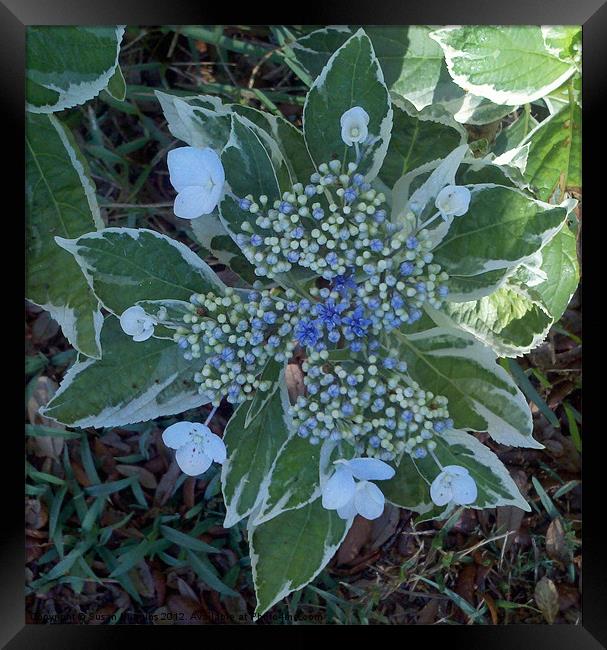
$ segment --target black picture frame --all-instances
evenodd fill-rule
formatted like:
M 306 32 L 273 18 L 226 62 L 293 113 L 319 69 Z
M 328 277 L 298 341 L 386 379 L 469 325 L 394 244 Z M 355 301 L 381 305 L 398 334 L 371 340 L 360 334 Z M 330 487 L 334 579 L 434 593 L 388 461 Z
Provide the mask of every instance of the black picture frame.
M 580 24 L 583 28 L 583 138 L 584 201 L 593 219 L 604 219 L 602 180 L 589 182 L 604 149 L 603 107 L 607 98 L 607 0 L 511 0 L 501 3 L 478 0 L 428 0 L 421 2 L 375 0 L 371 3 L 335 1 L 320 7 L 289 3 L 288 11 L 271 5 L 230 6 L 178 0 L 153 5 L 143 0 L 122 0 L 118 3 L 83 0 L 1 0 L 0 5 L 0 66 L 3 81 L 3 104 L 2 139 L 11 152 L 8 173 L 3 176 L 8 188 L 23 188 L 24 166 L 23 142 L 24 126 L 25 33 L 28 25 L 117 24 L 146 25 L 171 24 L 395 24 Z M 408 645 L 442 641 L 453 647 L 494 649 L 505 648 L 595 649 L 607 647 L 607 578 L 602 528 L 604 514 L 600 445 L 605 433 L 597 429 L 586 437 L 584 509 L 589 513 L 584 530 L 584 587 L 581 625 L 443 626 L 409 626 L 406 631 L 398 630 L 397 643 Z M 21 465 L 15 461 L 23 451 L 18 426 L 4 430 L 5 467 L 0 474 L 4 484 L 0 536 L 0 644 L 7 648 L 105 648 L 135 634 L 134 643 L 184 643 L 182 636 L 160 639 L 150 626 L 25 625 L 24 583 L 24 524 Z M 314 626 L 288 627 L 264 628 L 277 640 L 305 645 L 320 629 Z M 601 316 L 592 300 L 586 301 L 586 345 L 598 350 L 600 329 L 592 324 Z M 195 644 L 233 643 L 224 636 L 225 625 L 193 629 Z M 592 386 L 584 405 L 587 424 L 601 423 L 600 400 L 591 399 Z M 247 642 L 259 642 L 260 626 L 242 626 L 238 631 L 249 636 Z M 18 281 L 12 283 L 15 294 L 14 314 L 19 314 L 23 299 Z M 15 191 L 17 204 L 11 220 L 18 224 L 18 214 L 24 214 L 24 197 Z M 589 252 L 595 243 L 594 233 L 585 257 L 584 270 L 592 268 L 594 256 Z M 380 632 L 376 628 L 354 630 L 360 638 Z M 344 634 L 343 628 L 323 626 L 320 633 Z M 12 382 L 15 386 L 15 405 L 23 398 L 19 382 Z M 14 263 L 10 268 L 5 277 L 15 278 Z M 16 476 L 7 470 L 15 466 Z

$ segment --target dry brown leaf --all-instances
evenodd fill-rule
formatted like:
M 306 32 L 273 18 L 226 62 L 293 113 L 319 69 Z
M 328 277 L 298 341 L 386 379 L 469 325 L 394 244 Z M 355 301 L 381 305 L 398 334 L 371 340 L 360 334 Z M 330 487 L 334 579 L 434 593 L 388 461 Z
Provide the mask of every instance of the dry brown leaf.
M 362 517 L 356 516 L 351 527 L 337 552 L 336 561 L 338 565 L 344 565 L 353 564 L 358 557 L 361 550 L 370 541 L 373 522 Z
M 38 530 L 44 527 L 48 521 L 48 512 L 46 507 L 39 499 L 26 499 L 26 505 L 25 512 L 26 526 L 31 529 Z
M 400 521 L 400 509 L 392 504 L 386 502 L 384 510 L 381 516 L 373 521 L 370 542 L 370 548 L 377 549 L 387 542 L 395 533 Z
M 562 520 L 558 516 L 549 525 L 546 535 L 546 552 L 551 559 L 564 563 L 570 559 L 570 553 L 566 542 L 565 531 Z
M 500 548 L 504 546 L 506 551 L 512 545 L 520 529 L 524 514 L 523 510 L 515 506 L 497 506 L 496 531 L 496 535 L 504 535 L 508 532 L 508 536 L 498 541 Z
M 489 610 L 493 624 L 498 625 L 499 620 L 498 616 L 498 612 L 497 608 L 493 599 L 490 595 L 485 593 L 483 594 L 483 598 Z
M 138 593 L 145 598 L 153 598 L 155 591 L 155 587 L 152 573 L 148 565 L 145 561 L 141 561 L 137 566 L 128 573 L 132 580 Z
M 557 587 L 559 603 L 559 610 L 562 612 L 579 605 L 580 597 L 580 591 L 576 586 L 564 583 L 559 583 Z
M 536 584 L 534 595 L 536 603 L 548 623 L 553 624 L 559 611 L 559 602 L 558 593 L 553 581 L 545 576 Z
M 194 600 L 178 595 L 171 595 L 168 599 L 167 604 L 171 613 L 175 615 L 174 623 L 183 625 L 206 623 L 211 622 L 210 617 L 206 616 L 200 603 Z
M 155 493 L 154 500 L 154 504 L 158 506 L 162 506 L 168 501 L 172 494 L 177 480 L 181 473 L 181 471 L 176 461 L 173 459 L 171 464 L 158 483 Z
M 420 611 L 418 616 L 417 623 L 420 624 L 426 624 L 426 625 L 435 623 L 437 620 L 439 606 L 439 602 L 437 598 L 432 598 Z
M 305 391 L 303 372 L 298 364 L 289 363 L 285 370 L 285 378 L 290 401 L 293 403 L 296 401 L 297 397 L 303 395 Z
M 157 489 L 157 481 L 153 474 L 148 470 L 140 466 L 134 465 L 116 465 L 115 470 L 124 476 L 130 477 L 131 476 L 136 476 L 143 487 L 150 489 Z
M 454 590 L 458 594 L 471 605 L 474 607 L 476 603 L 475 592 L 475 587 L 477 568 L 477 564 L 468 564 L 463 566 L 458 575 Z M 459 608 L 456 608 L 456 617 L 463 622 L 467 621 L 468 615 Z
M 44 426 L 58 429 L 64 431 L 65 427 L 55 421 L 40 415 L 39 410 L 42 407 L 47 405 L 58 389 L 58 384 L 47 376 L 40 376 L 36 381 L 35 387 L 29 399 L 27 407 L 27 413 L 28 419 L 31 424 Z M 42 436 L 38 437 L 31 437 L 29 443 L 34 454 L 39 457 L 46 457 L 58 459 L 63 448 L 64 441 L 63 437 Z

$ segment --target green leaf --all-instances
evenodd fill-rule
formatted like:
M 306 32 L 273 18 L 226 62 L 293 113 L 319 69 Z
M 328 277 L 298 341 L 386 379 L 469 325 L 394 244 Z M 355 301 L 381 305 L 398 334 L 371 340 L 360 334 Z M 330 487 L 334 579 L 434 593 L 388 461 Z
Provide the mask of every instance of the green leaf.
M 108 83 L 106 90 L 113 98 L 119 101 L 124 101 L 126 94 L 126 83 L 120 66 L 117 66 L 115 71 Z
M 228 451 L 228 457 L 222 468 L 221 479 L 226 511 L 224 527 L 228 528 L 250 514 L 257 504 L 263 501 L 272 469 L 281 447 L 293 433 L 289 426 L 287 411 L 289 406 L 283 369 L 274 364 L 280 371 L 279 379 L 273 385 L 269 392 L 263 394 L 264 403 L 257 403 L 257 407 L 249 418 L 249 412 L 255 405 L 255 400 L 244 402 L 237 409 L 228 423 L 223 438 Z M 261 379 L 268 379 L 268 373 L 264 372 Z
M 508 364 L 503 366 L 509 369 L 513 377 L 527 398 L 537 406 L 539 410 L 555 428 L 560 428 L 560 423 L 558 419 L 535 388 L 524 370 L 519 365 L 514 359 L 503 360 Z
M 204 581 L 211 589 L 223 595 L 235 597 L 239 597 L 238 593 L 231 589 L 226 585 L 216 576 L 214 571 L 210 568 L 212 565 L 188 549 L 187 553 L 190 564 L 200 579 Z
M 579 63 L 581 56 L 581 47 L 582 31 L 580 26 L 568 25 L 549 25 L 541 27 L 543 38 L 547 49 L 553 54 L 563 61 Z
M 277 176 L 272 161 L 257 132 L 250 125 L 250 121 L 234 113 L 231 118 L 231 130 L 230 137 L 221 155 L 222 162 L 226 173 L 226 179 L 232 191 L 236 196 L 241 197 L 251 193 L 256 198 L 262 195 L 267 195 L 270 204 L 275 200 L 280 198 L 280 191 Z
M 541 270 L 546 274 L 547 279 L 533 288 L 539 294 L 555 322 L 560 319 L 568 305 L 578 285 L 579 279 L 579 266 L 577 254 L 576 237 L 566 224 L 544 247 L 541 252 L 542 256 Z
M 262 504 L 254 523 L 258 525 L 273 518 L 283 512 L 303 506 L 318 497 L 320 485 L 319 471 L 321 446 L 312 444 L 306 439 L 296 435 L 288 439 L 279 451 Z
M 225 287 L 214 272 L 192 251 L 180 242 L 157 232 L 145 229 L 117 228 L 108 228 L 101 231 L 87 234 L 75 240 L 57 239 L 58 243 L 67 251 L 73 254 L 95 293 L 106 309 L 118 315 L 139 301 L 170 299 L 188 302 L 191 294 L 213 292 L 221 294 Z
M 218 152 L 224 147 L 230 136 L 231 124 L 230 109 L 224 105 L 218 97 L 205 95 L 190 96 L 186 97 L 174 95 L 156 90 L 155 94 L 160 103 L 167 122 L 169 130 L 173 136 L 191 146 L 202 148 L 209 147 Z
M 256 614 L 260 616 L 275 604 L 290 593 L 302 588 L 313 580 L 329 562 L 343 540 L 349 527 L 347 522 L 339 518 L 336 512 L 324 509 L 319 498 L 317 500 L 301 508 L 285 512 L 258 526 L 254 526 L 250 523 L 249 534 L 252 570 L 257 601 Z
M 523 142 L 525 138 L 538 124 L 537 120 L 532 116 L 530 110 L 524 109 L 514 122 L 501 130 L 495 141 L 492 151 L 498 156 L 513 148 L 520 146 Z
M 255 273 L 255 267 L 247 259 L 239 247 L 232 238 L 221 220 L 217 207 L 212 213 L 201 218 L 190 220 L 189 224 L 193 238 L 207 251 L 215 257 L 219 263 L 224 264 L 246 282 L 251 285 L 256 281 L 262 280 Z
M 305 144 L 303 133 L 281 116 L 276 116 L 266 112 L 255 109 L 249 106 L 235 104 L 231 106 L 233 111 L 246 118 L 271 138 L 276 143 L 287 166 L 291 179 L 291 186 L 297 182 L 307 184 L 311 175 L 316 171 Z
M 575 72 L 575 67 L 562 61 L 546 48 L 540 26 L 471 26 L 449 27 L 434 31 L 430 35 L 443 49 L 449 72 L 454 81 L 465 90 L 484 97 L 499 104 L 518 105 L 536 100 L 562 85 Z
M 497 364 L 495 354 L 472 336 L 456 330 L 438 327 L 409 335 L 398 332 L 390 335 L 390 354 L 396 354 L 408 364 L 408 374 L 425 390 L 447 397 L 450 416 L 454 421 L 456 428 L 486 431 L 499 443 L 514 446 L 542 448 L 532 437 L 533 426 L 530 410 L 522 394 L 508 373 Z
M 397 96 L 411 102 L 419 112 L 427 107 L 433 112 L 437 108 L 448 111 L 458 123 L 483 124 L 500 119 L 512 111 L 515 107 L 497 105 L 484 98 L 465 93 L 449 76 L 443 54 L 439 45 L 428 36 L 433 28 L 422 25 L 412 25 L 404 27 L 387 26 L 377 27 L 365 26 L 365 30 L 370 39 L 383 71 L 386 85 Z M 313 32 L 299 39 L 293 46 L 292 51 L 298 62 L 314 77 L 318 75 L 331 56 L 354 32 L 354 28 L 342 27 L 327 27 Z
M 530 143 L 528 158 L 524 176 L 540 200 L 550 201 L 557 191 L 556 200 L 560 200 L 567 189 L 581 189 L 581 108 L 573 102 L 539 124 L 524 140 L 523 144 Z
M 507 283 L 489 295 L 475 301 L 461 302 L 447 302 L 444 311 L 451 323 L 473 335 L 487 345 L 499 356 L 511 357 L 520 356 L 538 346 L 545 338 L 553 322 L 552 318 L 541 298 L 531 287 L 525 287 L 513 281 Z M 440 323 L 440 315 L 433 310 L 431 315 L 436 314 L 435 322 Z
M 27 274 L 26 279 L 26 295 L 33 302 L 46 309 L 61 326 L 65 336 L 78 351 L 88 356 L 99 358 L 101 354 L 99 339 L 103 318 L 97 300 L 73 258 L 55 243 L 54 236 L 76 237 L 93 229 L 103 227 L 95 194 L 95 188 L 89 175 L 87 166 L 70 132 L 53 116 L 27 114 L 26 127 Z
M 277 176 L 268 151 L 261 142 L 260 137 L 247 119 L 233 113 L 232 118 L 232 129 L 230 138 L 223 151 L 221 157 L 226 174 L 226 179 L 234 195 L 241 197 L 251 194 L 256 198 L 262 195 L 267 196 L 270 205 L 281 196 Z M 257 226 L 250 213 L 243 211 L 232 197 L 226 195 L 219 207 L 221 222 L 237 244 L 237 235 L 243 232 L 241 228 L 243 222 L 248 222 L 254 232 L 267 236 L 267 232 Z M 274 279 L 286 288 L 291 287 L 301 292 L 303 284 L 316 275 L 300 267 L 293 267 L 289 273 L 277 274 Z M 251 265 L 260 266 L 254 259 L 250 259 Z
M 118 58 L 124 27 L 58 26 L 31 26 L 27 28 L 26 51 L 27 62 L 26 73 L 26 106 L 28 110 L 37 113 L 51 113 L 81 104 L 98 95 L 112 79 L 118 67 Z
M 195 537 L 165 525 L 160 525 L 160 531 L 165 539 L 183 548 L 189 549 L 194 551 L 214 554 L 217 553 L 221 553 L 221 549 L 212 546 Z
M 399 178 L 410 171 L 439 158 L 444 158 L 454 149 L 465 142 L 466 135 L 462 128 L 454 122 L 450 123 L 445 116 L 442 122 L 436 119 L 425 117 L 413 109 L 407 108 L 405 103 L 393 103 L 394 115 L 392 133 L 388 149 L 380 174 L 381 179 L 390 189 Z
M 567 214 L 566 206 L 551 206 L 532 199 L 515 189 L 499 186 L 473 186 L 469 210 L 464 216 L 455 218 L 445 237 L 434 249 L 434 261 L 452 276 L 474 276 L 499 269 L 508 269 L 516 266 L 539 250 L 560 228 Z
M 449 430 L 434 438 L 437 444 L 434 452 L 442 466 L 457 465 L 465 467 L 476 482 L 478 491 L 478 498 L 471 507 L 479 509 L 508 505 L 515 506 L 527 511 L 531 510 L 506 468 L 496 455 L 472 435 L 463 431 Z M 414 462 L 418 470 L 430 484 L 441 471 L 434 459 L 429 455 L 422 459 L 415 459 Z
M 199 394 L 198 386 L 192 379 L 199 366 L 184 360 L 182 352 L 173 341 L 152 338 L 142 342 L 135 342 L 122 331 L 116 318 L 110 317 L 105 320 L 101 336 L 101 343 L 104 354 L 101 360 L 77 361 L 67 372 L 59 389 L 44 411 L 46 416 L 70 426 L 102 428 L 146 421 L 196 408 L 210 401 L 207 396 Z
M 387 500 L 397 506 L 423 514 L 430 512 L 435 507 L 430 498 L 429 485 L 416 466 L 409 454 L 403 454 L 396 468 L 396 472 L 393 478 L 381 483 L 381 489 Z
M 369 116 L 368 133 L 377 140 L 364 148 L 364 154 L 357 168 L 371 180 L 379 171 L 388 147 L 392 125 L 392 110 L 388 91 L 384 83 L 383 74 L 368 37 L 362 29 L 348 39 L 331 57 L 307 95 L 303 116 L 304 134 L 309 152 L 316 165 L 338 159 L 345 165 L 356 160 L 356 146 L 349 147 L 342 141 L 340 119 L 344 112 L 355 106 L 361 106 Z

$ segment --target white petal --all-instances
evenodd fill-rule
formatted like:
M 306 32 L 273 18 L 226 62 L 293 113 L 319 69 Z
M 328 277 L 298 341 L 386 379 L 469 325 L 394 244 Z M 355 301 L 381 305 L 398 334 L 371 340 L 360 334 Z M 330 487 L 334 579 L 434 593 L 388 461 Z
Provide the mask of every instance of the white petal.
M 396 471 L 386 463 L 376 458 L 357 458 L 349 460 L 346 464 L 355 478 L 363 480 L 384 480 L 392 478 Z
M 367 481 L 362 481 L 357 486 L 354 501 L 355 507 L 358 513 L 367 519 L 372 520 L 377 519 L 383 513 L 385 502 L 384 496 L 380 489 L 374 484 Z
M 227 454 L 226 447 L 223 441 L 220 437 L 209 430 L 204 437 L 203 447 L 205 454 L 209 456 L 214 461 L 222 465 L 226 461 Z
M 459 505 L 465 505 L 473 503 L 477 498 L 477 486 L 475 481 L 472 476 L 468 475 L 460 476 L 454 479 L 452 486 L 453 496 L 453 501 Z
M 445 472 L 441 472 L 434 480 L 431 485 L 430 492 L 431 499 L 437 506 L 441 506 L 445 505 L 451 501 L 453 496 L 450 477 Z
M 442 468 L 442 471 L 455 476 L 465 476 L 469 474 L 468 469 L 462 466 L 456 465 L 450 465 Z
M 194 430 L 193 427 L 193 423 L 184 421 L 172 425 L 165 429 L 162 435 L 163 442 L 168 447 L 174 449 L 178 449 L 189 441 Z
M 213 461 L 203 453 L 202 446 L 194 441 L 189 441 L 178 449 L 176 453 L 176 461 L 184 473 L 190 476 L 198 476 L 207 470 Z
M 120 324 L 123 331 L 127 334 L 131 336 L 139 334 L 143 331 L 143 324 L 147 317 L 146 313 L 142 307 L 137 305 L 128 308 L 120 315 Z
M 153 335 L 154 331 L 154 323 L 151 319 L 147 319 L 144 323 L 141 332 L 137 334 L 133 335 L 133 341 L 137 342 L 141 342 L 147 340 Z
M 365 141 L 368 135 L 368 129 L 369 115 L 362 107 L 356 106 L 344 112 L 340 118 L 341 132 L 342 139 L 347 146 L 351 146 L 355 142 L 361 142 Z M 355 127 L 359 133 L 354 137 L 351 130 Z
M 191 186 L 202 186 L 210 176 L 209 169 L 209 158 L 204 149 L 186 146 L 170 150 L 167 156 L 167 161 L 170 177 L 170 181 L 177 192 L 181 192 L 185 188 Z
M 174 212 L 177 217 L 188 219 L 194 219 L 206 214 L 210 214 L 217 204 L 217 193 L 211 189 L 200 186 L 190 186 L 185 188 L 176 196 L 174 204 Z
M 357 513 L 356 508 L 354 502 L 354 498 L 352 498 L 344 505 L 337 509 L 337 513 L 340 518 L 345 520 L 349 520 L 355 517 Z
M 441 213 L 443 217 L 448 216 L 461 216 L 468 211 L 471 196 L 470 191 L 466 186 L 448 185 L 441 190 L 438 194 L 435 201 L 435 206 Z
M 354 494 L 355 488 L 355 482 L 349 469 L 343 465 L 338 467 L 333 475 L 325 484 L 322 490 L 322 504 L 325 509 L 336 509 L 342 507 L 351 499 Z

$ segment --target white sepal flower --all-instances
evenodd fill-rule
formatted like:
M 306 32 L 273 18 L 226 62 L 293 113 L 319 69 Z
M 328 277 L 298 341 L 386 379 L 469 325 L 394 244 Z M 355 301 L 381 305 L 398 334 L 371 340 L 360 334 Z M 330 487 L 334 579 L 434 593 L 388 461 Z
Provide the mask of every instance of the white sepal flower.
M 444 219 L 455 216 L 462 216 L 467 212 L 469 207 L 471 194 L 469 189 L 465 186 L 451 185 L 446 185 L 438 194 L 436 198 L 435 205 Z
M 358 458 L 349 460 L 339 460 L 334 463 L 338 467 L 322 488 L 322 504 L 325 509 L 336 510 L 340 518 L 347 520 L 352 518 L 357 514 L 371 520 L 378 518 L 383 512 L 385 499 L 381 491 L 371 480 L 385 480 L 394 476 L 395 470 L 379 459 L 371 458 Z M 354 478 L 359 479 L 357 483 Z
M 442 470 L 432 483 L 430 490 L 430 495 L 433 502 L 438 506 L 442 506 L 452 502 L 457 505 L 467 505 L 473 503 L 477 498 L 477 486 L 475 481 L 466 468 L 456 465 L 450 465 L 442 468 Z
M 141 306 L 136 305 L 126 309 L 120 316 L 120 324 L 123 331 L 127 334 L 132 337 L 134 341 L 139 342 L 149 339 L 153 334 L 156 321 L 153 317 L 148 315 Z
M 174 205 L 174 212 L 179 218 L 193 219 L 212 212 L 220 200 L 225 182 L 225 174 L 223 166 L 217 153 L 210 148 L 198 148 L 186 146 L 174 149 L 168 152 L 167 160 L 171 183 L 178 193 Z
M 341 135 L 342 139 L 347 146 L 351 146 L 355 143 L 364 142 L 368 136 L 368 131 L 369 115 L 362 107 L 356 106 L 343 113 L 340 119 L 341 129 Z
M 162 434 L 162 439 L 166 446 L 176 450 L 176 461 L 183 472 L 190 476 L 198 476 L 207 470 L 214 461 L 220 464 L 225 462 L 227 454 L 225 445 L 222 439 L 211 431 L 208 426 L 199 423 L 185 422 L 180 422 L 168 427 Z

